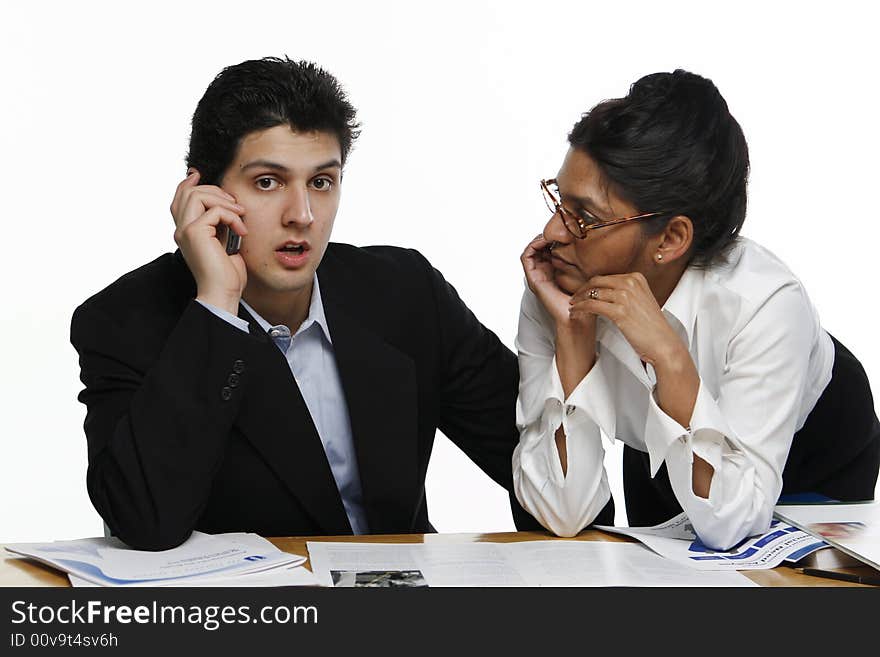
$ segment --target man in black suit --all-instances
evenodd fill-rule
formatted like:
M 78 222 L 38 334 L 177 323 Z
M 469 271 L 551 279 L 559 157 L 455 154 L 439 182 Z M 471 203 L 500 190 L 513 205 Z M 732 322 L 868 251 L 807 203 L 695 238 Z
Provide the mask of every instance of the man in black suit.
M 166 549 L 181 543 L 193 532 L 250 531 L 265 535 L 431 532 L 423 486 L 436 428 L 440 429 L 499 484 L 512 491 L 511 456 L 518 439 L 514 414 L 518 380 L 516 357 L 474 317 L 443 277 L 416 251 L 387 247 L 360 248 L 328 242 L 340 197 L 342 168 L 358 130 L 354 111 L 334 77 L 310 63 L 268 58 L 226 68 L 213 80 L 194 113 L 188 163 L 190 174 L 178 187 L 171 207 L 179 249 L 129 273 L 78 307 L 72 319 L 71 340 L 80 356 L 89 456 L 87 486 L 92 502 L 114 534 L 136 549 Z M 538 527 L 511 497 L 517 527 Z

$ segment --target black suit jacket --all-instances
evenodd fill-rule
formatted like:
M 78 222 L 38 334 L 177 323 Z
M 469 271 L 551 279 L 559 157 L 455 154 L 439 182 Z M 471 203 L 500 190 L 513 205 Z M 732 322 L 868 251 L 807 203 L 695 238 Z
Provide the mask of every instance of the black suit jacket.
M 115 536 L 140 549 L 165 549 L 183 542 L 194 528 L 204 532 L 249 531 L 265 535 L 351 534 L 351 529 L 319 437 L 284 356 L 242 307 L 238 315 L 250 322 L 249 335 L 195 303 L 195 282 L 179 252 L 165 255 L 123 277 L 78 307 L 72 319 L 71 340 L 79 354 L 89 462 L 87 485 L 92 502 Z M 516 357 L 474 317 L 449 284 L 418 252 L 391 247 L 355 247 L 330 243 L 318 272 L 326 315 L 349 412 L 367 519 L 372 533 L 431 532 L 423 486 L 435 432 L 438 427 L 496 482 L 512 491 L 511 456 L 518 437 L 514 422 L 518 375 Z M 539 527 L 511 497 L 518 528 Z

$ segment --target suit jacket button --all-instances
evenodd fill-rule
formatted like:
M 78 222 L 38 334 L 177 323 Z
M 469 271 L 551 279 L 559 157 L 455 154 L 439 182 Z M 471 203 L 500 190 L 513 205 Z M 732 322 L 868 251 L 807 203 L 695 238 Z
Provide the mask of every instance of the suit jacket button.
M 233 373 L 229 375 L 227 383 L 230 388 L 233 388 L 238 386 L 240 378 L 238 374 Z
M 232 396 L 232 390 L 230 387 L 226 386 L 222 388 L 221 394 L 221 398 L 225 401 L 229 400 Z
M 245 370 L 244 361 L 240 360 L 236 360 L 233 365 L 233 373 L 240 374 Z

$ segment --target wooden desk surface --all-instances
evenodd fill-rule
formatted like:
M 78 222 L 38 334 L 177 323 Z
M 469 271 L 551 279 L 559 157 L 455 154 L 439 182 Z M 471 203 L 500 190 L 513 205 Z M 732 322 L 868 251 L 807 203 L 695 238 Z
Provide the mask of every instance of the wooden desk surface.
M 387 543 L 430 543 L 511 542 L 541 540 L 566 540 L 589 541 L 632 542 L 631 538 L 588 529 L 572 539 L 561 539 L 546 532 L 511 532 L 505 533 L 411 534 L 363 536 L 276 537 L 268 539 L 282 550 L 308 556 L 306 541 L 366 542 Z M 0 564 L 0 587 L 66 587 L 70 584 L 66 575 L 49 567 L 27 559 L 18 558 L 4 550 Z M 805 575 L 789 567 L 781 566 L 773 569 L 740 571 L 760 586 L 779 587 L 841 587 L 864 586 L 860 584 Z

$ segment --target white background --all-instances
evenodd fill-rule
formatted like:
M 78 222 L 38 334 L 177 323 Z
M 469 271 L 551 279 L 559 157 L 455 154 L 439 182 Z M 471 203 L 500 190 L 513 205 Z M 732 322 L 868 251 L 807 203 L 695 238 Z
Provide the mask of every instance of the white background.
M 750 206 L 744 234 L 763 243 L 785 260 L 806 284 L 826 327 L 861 357 L 876 390 L 880 390 L 880 350 L 876 341 L 878 229 L 877 24 L 860 3 L 730 3 L 724 11 L 709 3 L 567 3 L 448 2 L 436 10 L 400 2 L 177 2 L 171 10 L 144 3 L 136 11 L 120 3 L 5 3 L 0 15 L 0 174 L 3 218 L 0 407 L 0 541 L 32 541 L 99 535 L 102 527 L 85 491 L 86 448 L 76 354 L 67 340 L 72 309 L 122 274 L 174 247 L 168 204 L 183 174 L 191 113 L 208 83 L 222 67 L 251 58 L 282 54 L 317 61 L 340 79 L 360 113 L 364 132 L 349 161 L 334 239 L 359 244 L 391 244 L 417 247 L 447 276 L 480 319 L 512 347 L 522 282 L 518 254 L 547 218 L 536 181 L 556 172 L 566 149 L 565 135 L 582 112 L 603 99 L 625 95 L 629 84 L 644 74 L 682 67 L 714 79 L 743 127 L 751 149 Z M 513 529 L 506 496 L 440 435 L 427 477 L 431 517 L 439 531 L 500 531 Z

